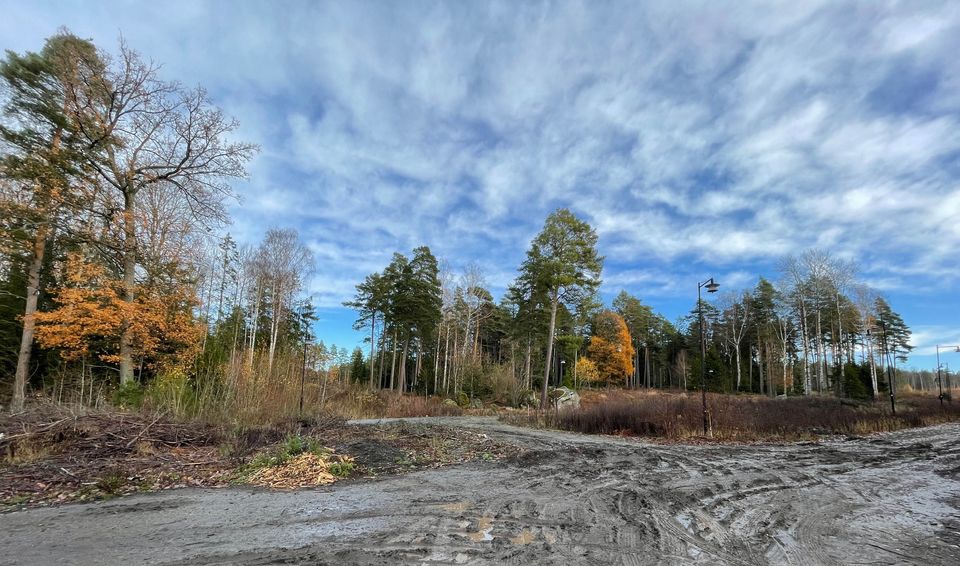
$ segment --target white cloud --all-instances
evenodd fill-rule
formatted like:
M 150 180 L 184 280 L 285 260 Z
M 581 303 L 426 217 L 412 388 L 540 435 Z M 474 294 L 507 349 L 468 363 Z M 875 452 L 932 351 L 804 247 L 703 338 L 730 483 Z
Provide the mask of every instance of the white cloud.
M 30 3 L 6 14 L 0 33 L 15 50 L 34 49 L 61 24 L 112 47 L 121 29 L 132 46 L 164 64 L 164 73 L 187 83 L 203 83 L 226 109 L 241 120 L 241 135 L 264 145 L 249 182 L 238 186 L 245 203 L 235 209 L 235 231 L 251 239 L 272 225 L 297 225 L 323 262 L 313 287 L 330 306 L 348 296 L 361 276 L 387 261 L 391 253 L 425 243 L 457 265 L 480 260 L 497 286 L 505 286 L 544 217 L 557 206 L 568 206 L 595 224 L 608 262 L 607 282 L 662 294 L 686 294 L 688 263 L 718 271 L 751 274 L 781 255 L 819 244 L 862 261 L 872 282 L 887 289 L 944 288 L 943 275 L 959 276 L 954 258 L 960 246 L 960 61 L 960 10 L 953 4 L 796 2 L 788 3 L 568 3 L 309 3 L 284 5 L 187 2 L 147 5 Z

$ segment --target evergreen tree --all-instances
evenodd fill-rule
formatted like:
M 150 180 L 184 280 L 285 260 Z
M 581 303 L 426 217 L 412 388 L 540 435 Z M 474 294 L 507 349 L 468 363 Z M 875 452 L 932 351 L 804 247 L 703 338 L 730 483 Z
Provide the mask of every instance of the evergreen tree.
M 541 407 L 547 407 L 547 393 L 552 360 L 558 307 L 561 303 L 576 307 L 593 296 L 599 286 L 603 260 L 596 250 L 597 236 L 593 229 L 566 209 L 560 209 L 548 216 L 543 229 L 533 241 L 521 268 L 520 278 L 526 281 L 526 285 L 532 289 L 543 289 L 546 293 L 550 308 L 549 329 L 547 335 L 545 372 L 541 393 Z

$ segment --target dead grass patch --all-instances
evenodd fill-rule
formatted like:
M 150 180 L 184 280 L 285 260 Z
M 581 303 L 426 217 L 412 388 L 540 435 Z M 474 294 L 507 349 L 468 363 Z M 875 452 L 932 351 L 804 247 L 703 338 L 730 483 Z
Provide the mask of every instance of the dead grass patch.
M 861 402 L 829 397 L 773 398 L 759 396 L 707 394 L 708 427 L 713 438 L 726 441 L 797 440 L 832 434 L 862 435 L 936 424 L 960 419 L 960 404 L 947 404 L 942 409 L 936 397 L 904 396 L 899 400 L 897 414 L 893 415 L 887 402 Z M 629 435 L 674 439 L 703 437 L 703 414 L 700 396 L 682 393 L 618 391 L 611 391 L 585 393 L 580 409 L 529 415 L 515 415 L 507 418 L 512 422 L 594 434 Z

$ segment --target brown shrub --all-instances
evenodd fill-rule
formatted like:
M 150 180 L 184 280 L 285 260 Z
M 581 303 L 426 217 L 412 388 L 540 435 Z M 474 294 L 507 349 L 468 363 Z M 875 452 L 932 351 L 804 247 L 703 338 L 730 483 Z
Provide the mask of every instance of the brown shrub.
M 715 438 L 727 440 L 798 439 L 827 434 L 865 434 L 933 424 L 960 419 L 960 404 L 946 404 L 943 409 L 936 398 L 912 396 L 900 399 L 896 415 L 892 415 L 888 402 L 857 402 L 829 397 L 789 398 L 707 394 L 708 427 Z M 663 437 L 676 439 L 703 435 L 703 414 L 700 396 L 681 393 L 607 391 L 602 393 L 586 395 L 581 409 L 564 411 L 544 418 L 540 424 L 567 430 L 596 434 L 619 434 Z

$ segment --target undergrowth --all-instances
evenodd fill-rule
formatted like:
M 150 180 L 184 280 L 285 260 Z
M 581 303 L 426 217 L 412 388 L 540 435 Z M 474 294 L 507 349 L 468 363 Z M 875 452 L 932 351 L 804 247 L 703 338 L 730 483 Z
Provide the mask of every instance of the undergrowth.
M 905 396 L 899 400 L 896 415 L 892 414 L 889 404 L 883 401 L 864 402 L 824 397 L 800 398 L 778 398 L 707 394 L 707 433 L 715 439 L 734 441 L 774 440 L 797 440 L 835 434 L 863 435 L 960 420 L 960 404 L 947 403 L 942 408 L 937 398 Z M 680 439 L 703 436 L 703 408 L 700 396 L 680 393 L 664 393 L 634 394 L 629 391 L 587 400 L 581 408 L 539 413 L 521 413 L 505 416 L 505 420 L 517 424 L 574 431 L 582 433 L 656 437 L 668 439 Z

